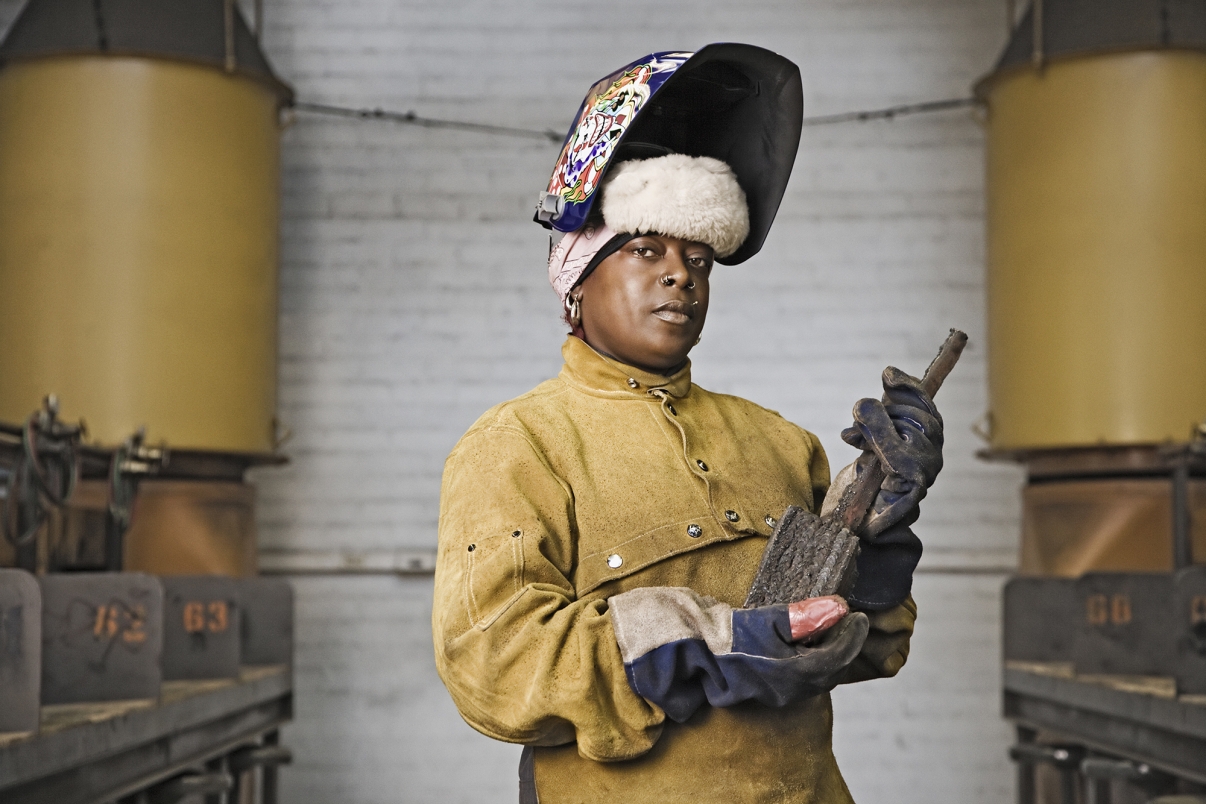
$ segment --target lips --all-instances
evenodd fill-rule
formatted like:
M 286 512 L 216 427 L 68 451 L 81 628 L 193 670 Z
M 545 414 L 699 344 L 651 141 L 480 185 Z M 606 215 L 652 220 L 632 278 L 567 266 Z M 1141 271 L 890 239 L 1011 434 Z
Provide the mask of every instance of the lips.
M 680 300 L 669 300 L 654 308 L 653 315 L 665 321 L 675 324 L 685 324 L 693 319 L 696 308 L 696 304 Z

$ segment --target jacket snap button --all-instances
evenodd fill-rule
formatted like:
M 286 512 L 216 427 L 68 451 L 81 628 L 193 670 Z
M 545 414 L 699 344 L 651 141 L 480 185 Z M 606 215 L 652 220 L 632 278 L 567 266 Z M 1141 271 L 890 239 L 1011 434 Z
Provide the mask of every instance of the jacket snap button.
M 511 535 L 516 538 L 520 537 L 522 535 L 522 531 L 520 530 L 515 530 Z
M 707 465 L 704 461 L 697 459 L 696 462 L 699 468 L 704 472 L 710 471 L 709 470 Z
M 619 568 L 623 563 L 622 557 L 617 554 L 608 555 L 607 562 L 608 566 L 613 569 Z
M 692 538 L 699 538 L 703 532 L 701 527 L 696 524 L 690 524 L 687 529 L 688 535 Z
M 476 546 L 475 544 L 471 544 L 467 547 L 468 552 L 472 552 L 475 550 Z
M 676 410 L 672 404 L 667 404 L 667 408 L 668 410 L 672 415 L 676 416 L 677 414 Z
M 639 388 L 639 383 L 633 378 L 628 378 L 627 383 L 629 387 L 634 389 Z
M 776 519 L 768 514 L 765 516 L 764 520 L 769 527 L 774 528 L 777 523 Z
M 731 522 L 737 522 L 740 518 L 739 514 L 735 511 L 731 510 L 726 510 L 725 515 L 726 519 Z

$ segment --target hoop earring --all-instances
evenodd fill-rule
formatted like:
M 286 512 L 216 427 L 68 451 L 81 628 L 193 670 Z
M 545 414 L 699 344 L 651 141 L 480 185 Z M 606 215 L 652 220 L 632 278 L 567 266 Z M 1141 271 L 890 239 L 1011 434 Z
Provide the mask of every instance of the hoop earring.
M 576 329 L 580 327 L 581 323 L 581 318 L 580 299 L 577 297 L 570 297 L 570 303 L 568 313 L 569 322 L 571 326 Z

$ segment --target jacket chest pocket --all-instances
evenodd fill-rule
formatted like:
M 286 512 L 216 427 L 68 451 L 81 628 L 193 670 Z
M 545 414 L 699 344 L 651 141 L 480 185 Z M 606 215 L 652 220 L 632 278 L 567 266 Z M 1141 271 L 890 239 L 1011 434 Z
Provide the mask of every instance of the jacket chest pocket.
M 464 593 L 469 620 L 476 628 L 487 629 L 522 594 L 524 587 L 524 538 L 521 529 L 480 539 L 469 545 L 465 554 Z

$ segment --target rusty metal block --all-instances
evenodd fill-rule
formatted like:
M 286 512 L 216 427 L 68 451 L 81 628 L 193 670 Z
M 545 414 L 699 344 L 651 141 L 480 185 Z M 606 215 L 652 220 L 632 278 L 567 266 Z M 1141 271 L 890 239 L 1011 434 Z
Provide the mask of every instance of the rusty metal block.
M 0 568 L 0 733 L 37 731 L 40 715 L 42 602 L 40 589 L 34 576 L 22 570 Z
M 293 589 L 290 583 L 282 579 L 260 577 L 237 580 L 241 610 L 241 662 L 245 665 L 263 665 L 280 664 L 293 665 L 294 599 Z
M 84 573 L 49 575 L 38 578 L 43 600 L 42 629 L 42 703 L 55 704 L 159 697 L 162 677 L 160 663 L 163 646 L 163 587 L 156 577 L 140 573 Z
M 1074 579 L 1017 577 L 1008 581 L 1004 589 L 1003 650 L 1005 660 L 1040 662 L 1071 662 L 1073 658 L 1073 646 L 1078 630 L 1078 607 Z
M 1206 694 L 1206 566 L 1193 566 L 1180 571 L 1175 577 L 1174 586 L 1175 626 L 1178 630 L 1176 674 L 1178 694 Z
M 162 579 L 165 591 L 163 672 L 164 680 L 238 678 L 240 663 L 240 611 L 238 587 L 234 579 L 221 576 L 170 576 Z
M 1171 677 L 1175 675 L 1177 630 L 1174 625 L 1173 578 L 1172 573 L 1090 573 L 1076 580 L 1078 636 L 1074 644 L 1073 659 L 1078 674 L 1146 675 Z

